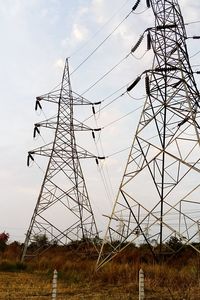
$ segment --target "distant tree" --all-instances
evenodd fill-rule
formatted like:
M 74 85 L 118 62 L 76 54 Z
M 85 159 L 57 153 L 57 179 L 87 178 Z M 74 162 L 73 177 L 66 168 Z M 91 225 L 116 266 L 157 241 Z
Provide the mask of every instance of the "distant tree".
M 34 242 L 32 243 L 33 245 L 38 247 L 39 248 L 43 247 L 42 248 L 49 246 L 49 241 L 47 236 L 45 235 L 47 234 L 35 234 L 34 237 Z
M 183 245 L 180 239 L 179 239 L 175 236 L 171 236 L 170 238 L 166 243 L 166 245 L 170 248 L 175 251 L 179 250 L 182 246 Z
M 0 252 L 4 252 L 6 248 L 7 243 L 9 238 L 9 234 L 4 232 L 3 232 L 1 233 L 0 234 Z

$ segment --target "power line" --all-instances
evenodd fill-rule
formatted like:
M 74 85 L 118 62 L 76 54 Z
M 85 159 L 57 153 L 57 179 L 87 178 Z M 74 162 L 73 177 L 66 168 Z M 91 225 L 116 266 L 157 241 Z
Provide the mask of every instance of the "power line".
M 99 113 L 107 107 L 119 99 L 126 94 L 132 98 L 132 99 L 136 100 L 140 100 L 145 98 L 145 96 L 138 98 L 132 96 L 128 93 L 125 90 L 125 92 L 116 97 L 109 102 L 101 108 L 99 109 Z M 116 94 L 120 91 L 124 89 L 129 86 L 130 83 L 132 83 L 132 79 L 131 81 L 127 83 L 112 93 L 101 100 L 101 103 L 105 102 L 110 98 Z M 85 122 L 94 116 L 92 113 L 90 116 L 86 118 L 83 122 Z
M 191 56 L 189 57 L 192 58 L 199 54 L 200 52 L 200 50 Z
M 79 52 L 87 46 L 101 31 L 108 25 L 119 12 L 122 8 L 126 6 L 129 1 L 130 3 L 130 0 L 128 0 L 116 11 L 115 11 L 113 15 L 98 29 L 84 44 L 77 49 L 69 56 L 70 58 Z
M 124 92 L 124 93 L 116 97 L 108 103 L 102 107 L 99 111 L 100 112 L 110 105 L 114 102 L 118 100 L 120 98 L 125 95 L 126 92 Z M 91 115 L 82 122 L 85 122 L 91 118 L 92 116 L 93 118 L 93 114 Z
M 200 23 L 200 20 L 196 21 L 194 21 L 185 23 L 184 25 L 188 25 L 198 23 Z
M 71 75 L 77 71 L 92 55 L 107 41 L 116 30 L 120 27 L 122 23 L 124 23 L 125 20 L 131 15 L 132 11 L 132 9 L 123 20 L 118 24 L 106 38 L 91 52 L 78 66 L 74 69 L 70 75 Z
M 137 108 L 131 111 L 117 119 L 116 119 L 113 121 L 102 127 L 104 128 L 101 129 L 104 129 L 110 126 L 115 123 L 120 121 L 121 120 L 137 111 L 144 106 L 142 105 Z
M 122 59 L 115 65 L 102 76 L 93 84 L 86 89 L 81 95 L 83 96 L 85 94 L 90 90 L 102 80 L 116 68 L 125 60 L 129 57 L 131 53 L 130 53 L 127 55 Z
M 118 151 L 111 154 L 106 157 L 111 157 L 123 152 L 130 149 L 130 145 L 129 147 L 127 147 Z

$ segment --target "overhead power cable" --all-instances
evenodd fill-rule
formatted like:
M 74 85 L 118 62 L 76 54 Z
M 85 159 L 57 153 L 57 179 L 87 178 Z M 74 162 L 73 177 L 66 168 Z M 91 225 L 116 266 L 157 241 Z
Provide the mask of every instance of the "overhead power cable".
M 99 163 L 97 159 L 98 164 L 97 164 L 100 175 L 105 189 L 106 194 L 112 205 L 112 196 L 114 200 L 114 194 L 112 185 L 108 170 L 107 166 L 105 164 L 105 168 L 106 174 L 104 171 L 104 166 L 102 163 L 100 168 L 99 166 Z M 98 156 L 101 156 L 100 153 L 98 146 L 98 142 L 99 140 L 102 156 L 105 157 L 105 153 L 103 147 L 103 145 L 101 139 L 101 135 L 99 135 L 99 138 L 97 142 L 95 138 L 94 137 L 94 141 L 96 148 Z M 99 128 L 97 118 L 95 117 L 96 127 Z M 107 174 L 107 178 L 106 176 Z
M 85 90 L 81 95 L 83 96 L 85 94 L 95 86 L 109 74 L 116 68 L 124 61 L 129 57 L 131 53 L 130 53 L 127 55 L 122 59 L 115 65 L 110 69 L 102 76 L 94 83 Z
M 196 20 L 198 21 L 195 21 L 184 23 L 184 25 L 190 25 L 191 24 L 200 23 L 200 20 Z
M 124 21 L 128 18 L 131 13 L 138 14 L 142 13 L 146 11 L 146 8 L 145 10 L 139 13 L 138 13 L 131 11 L 117 26 L 105 39 L 105 40 L 100 43 L 99 46 L 96 47 L 91 54 L 87 57 L 86 58 L 71 74 L 75 72 L 82 64 L 92 56 L 105 41 L 115 32 Z M 196 20 L 198 21 L 195 21 L 184 23 L 184 25 L 190 25 L 198 23 L 200 23 L 200 20 Z M 104 28 L 114 17 L 116 13 L 117 15 L 117 11 L 103 26 Z M 55 86 L 51 91 L 51 92 L 53 91 L 61 85 L 61 82 Z M 133 55 L 133 57 L 137 59 L 141 59 L 143 56 L 140 58 L 138 58 Z M 123 8 L 129 1 L 129 0 L 122 6 Z M 76 53 L 73 53 L 70 57 L 74 54 Z M 102 29 L 98 30 L 101 31 L 101 30 Z M 87 44 L 89 42 L 88 40 Z M 145 52 L 144 55 L 146 54 Z M 196 53 L 195 55 L 197 55 Z
M 110 106 L 110 105 L 118 100 L 126 94 L 132 98 L 132 99 L 136 100 L 140 100 L 145 98 L 145 96 L 138 98 L 136 98 L 132 96 L 128 93 L 125 90 L 125 92 L 116 97 L 106 104 L 99 109 L 99 113 L 107 107 Z M 117 90 L 109 95 L 103 99 L 102 98 L 101 103 L 104 103 L 105 102 L 120 91 L 127 87 L 128 86 L 133 82 L 131 81 L 121 87 Z M 85 122 L 94 116 L 94 114 L 91 114 L 90 116 L 86 118 L 83 122 Z
M 75 55 L 87 46 L 101 31 L 102 33 L 102 31 L 113 19 L 122 9 L 122 8 L 126 6 L 129 1 L 130 3 L 130 0 L 127 0 L 120 8 L 116 10 L 108 20 L 98 29 L 97 30 L 83 45 L 78 48 L 69 56 L 70 58 Z
M 142 14 L 148 10 L 148 8 L 144 9 L 143 11 L 136 13 L 138 12 L 134 12 L 134 14 L 138 15 Z
M 102 127 L 102 129 L 104 129 L 110 126 L 115 123 L 120 121 L 121 120 L 137 111 L 143 107 L 143 105 L 140 106 L 124 115 L 117 119 L 116 119 Z
M 130 147 L 127 147 L 118 151 L 113 153 L 107 156 L 110 157 L 111 157 L 123 152 L 130 149 L 132 147 L 128 146 Z
M 148 50 L 145 51 L 140 57 L 136 57 L 133 53 L 140 45 L 144 37 L 144 33 L 143 33 L 136 44 L 131 50 L 130 53 L 129 53 L 116 64 L 103 75 L 94 83 L 90 86 L 83 92 L 82 93 L 81 95 L 83 96 L 85 94 L 95 86 L 109 74 L 116 68 L 131 55 L 136 59 L 139 60 L 143 58 L 147 52 Z
M 125 95 L 126 92 L 124 92 L 124 93 L 118 96 L 113 99 L 108 103 L 101 108 L 99 109 L 99 113 L 100 112 L 110 105 L 114 102 L 118 100 L 120 98 Z M 83 124 L 85 122 L 94 116 L 94 114 L 91 114 L 90 116 L 83 121 Z
M 130 85 L 131 82 L 132 84 L 132 79 L 131 81 L 121 87 L 114 92 L 107 96 L 108 97 L 103 98 L 101 102 L 104 102 L 116 94 L 120 91 L 124 89 L 125 88 Z
M 148 8 L 141 12 L 137 13 L 134 11 L 137 7 L 139 5 L 140 1 L 136 1 L 135 5 L 133 6 L 131 11 L 128 14 L 113 30 L 95 49 L 71 72 L 70 76 L 71 75 L 77 71 L 95 52 L 101 47 L 120 26 L 130 15 L 132 13 L 137 14 L 141 14 L 145 12 Z M 130 0 L 127 0 L 121 7 L 121 8 L 116 11 L 111 17 L 87 42 L 81 47 L 73 52 L 68 58 L 68 59 L 70 58 L 83 48 L 107 25 L 114 17 Z M 53 91 L 61 85 L 61 82 L 55 86 L 51 91 L 51 92 Z M 140 59 L 147 53 L 145 52 L 142 56 L 141 58 L 138 58 L 133 55 L 136 59 Z M 116 65 L 113 69 L 118 66 Z M 102 78 L 103 79 L 107 74 Z M 86 92 L 85 90 L 84 94 Z M 110 73 L 112 70 L 109 72 Z M 95 84 L 96 86 L 96 83 Z
M 199 54 L 200 52 L 200 50 L 194 54 L 189 57 L 192 58 Z
M 124 22 L 131 14 L 132 13 L 132 9 L 123 20 L 118 24 L 106 38 L 91 52 L 78 66 L 74 69 L 70 75 L 74 74 L 91 56 L 107 41 L 112 35 Z

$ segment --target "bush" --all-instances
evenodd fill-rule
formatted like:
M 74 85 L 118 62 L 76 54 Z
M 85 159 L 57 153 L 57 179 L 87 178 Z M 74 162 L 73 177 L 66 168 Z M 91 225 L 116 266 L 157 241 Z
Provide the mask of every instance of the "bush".
M 26 265 L 20 262 L 12 263 L 14 262 L 6 261 L 7 260 L 3 261 L 0 265 L 0 271 L 12 272 L 21 271 L 25 270 L 26 269 Z
M 7 242 L 9 238 L 9 234 L 4 232 L 2 233 L 0 233 L 0 252 L 4 252 L 6 248 Z

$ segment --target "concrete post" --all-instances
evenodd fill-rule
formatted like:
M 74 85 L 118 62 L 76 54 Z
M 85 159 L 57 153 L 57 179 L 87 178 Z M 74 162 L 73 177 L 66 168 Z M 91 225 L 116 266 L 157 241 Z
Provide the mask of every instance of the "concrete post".
M 52 300 L 56 300 L 57 296 L 57 279 L 58 273 L 56 269 L 54 271 L 52 285 Z
M 139 300 L 144 300 L 145 295 L 144 294 L 144 272 L 141 268 L 139 271 Z

